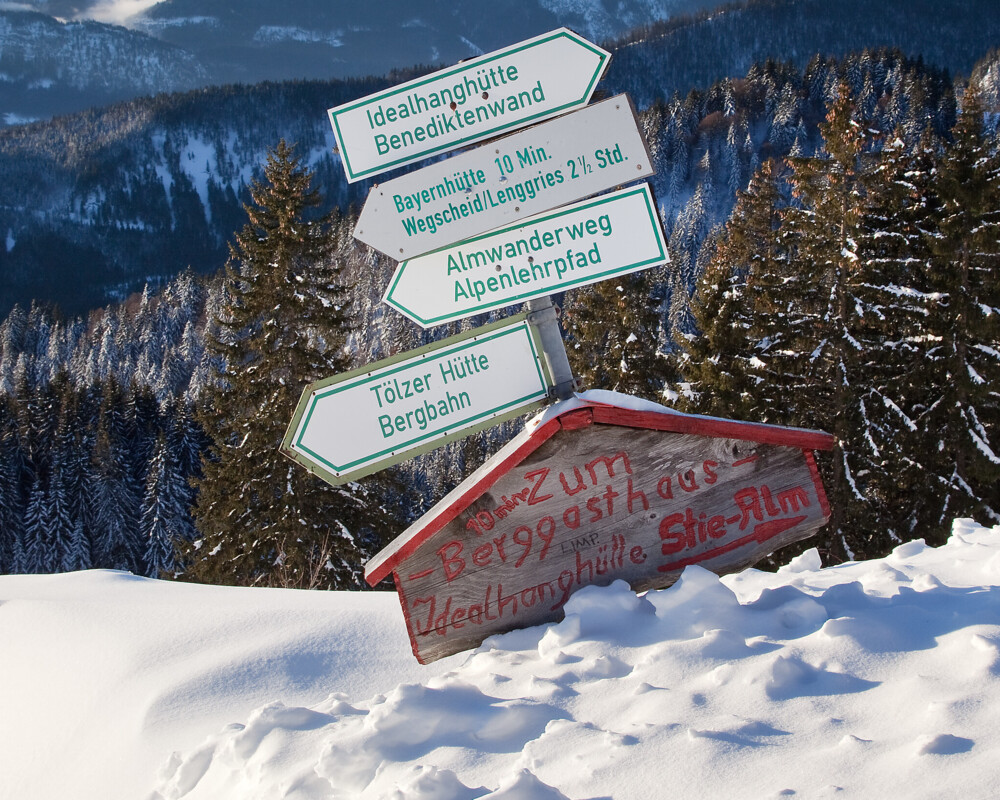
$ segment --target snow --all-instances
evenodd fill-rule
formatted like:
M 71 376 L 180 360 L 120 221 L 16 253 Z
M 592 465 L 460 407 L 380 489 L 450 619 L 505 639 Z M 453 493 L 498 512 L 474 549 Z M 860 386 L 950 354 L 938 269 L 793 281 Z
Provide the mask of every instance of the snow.
M 918 541 L 901 544 L 888 558 L 823 569 L 813 549 L 774 574 L 750 570 L 723 578 L 691 566 L 674 587 L 637 596 L 623 584 L 581 590 L 568 601 L 564 621 L 495 637 L 476 650 L 421 667 L 412 659 L 396 595 L 212 587 L 150 580 L 104 570 L 51 576 L 0 576 L 0 797 L 147 798 L 372 798 L 446 800 L 470 798 L 778 798 L 915 798 L 1000 796 L 1000 733 L 995 710 L 1000 702 L 1000 531 L 959 519 L 947 544 L 935 550 Z
M 133 18 L 141 14 L 161 0 L 99 0 L 80 14 L 80 18 L 92 19 L 109 24 L 126 25 L 133 21 Z

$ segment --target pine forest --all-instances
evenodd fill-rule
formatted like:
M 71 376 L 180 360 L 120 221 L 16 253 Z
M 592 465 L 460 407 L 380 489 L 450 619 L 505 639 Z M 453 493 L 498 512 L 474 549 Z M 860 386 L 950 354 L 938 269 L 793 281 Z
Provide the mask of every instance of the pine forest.
M 894 49 L 867 50 L 842 57 L 813 56 L 804 64 L 756 61 L 741 74 L 680 95 L 653 61 L 627 71 L 633 41 L 624 41 L 603 92 L 633 91 L 657 171 L 652 183 L 670 248 L 671 265 L 557 296 L 571 366 L 586 386 L 638 395 L 688 412 L 825 430 L 837 436 L 837 448 L 818 457 L 834 517 L 818 537 L 801 544 L 818 547 L 827 563 L 883 556 L 902 540 L 944 543 L 954 517 L 1000 523 L 1000 53 L 990 53 L 964 79 Z M 220 212 L 208 219 L 192 205 L 197 187 L 175 185 L 171 201 L 157 201 L 158 176 L 151 170 L 130 190 L 174 233 L 189 214 L 188 269 L 123 287 L 117 302 L 77 311 L 71 303 L 16 302 L 0 324 L 0 573 L 45 573 L 91 568 L 125 569 L 142 575 L 249 586 L 360 589 L 364 562 L 507 440 L 518 424 L 507 424 L 344 487 L 329 487 L 277 453 L 301 389 L 308 383 L 501 317 L 503 313 L 423 331 L 379 302 L 396 263 L 352 238 L 361 195 L 311 158 L 317 142 L 276 136 L 241 190 L 215 188 Z M 81 245 L 48 252 L 65 275 L 102 259 Z M 108 247 L 125 251 L 145 230 L 109 221 Z M 276 88 L 285 104 L 317 87 L 291 84 Z M 145 99 L 115 111 L 123 120 L 150 107 Z M 8 236 L 5 268 L 15 269 L 19 251 Z M 383 85 L 359 80 L 347 88 L 359 96 Z M 141 245 L 142 258 L 155 263 L 156 247 Z

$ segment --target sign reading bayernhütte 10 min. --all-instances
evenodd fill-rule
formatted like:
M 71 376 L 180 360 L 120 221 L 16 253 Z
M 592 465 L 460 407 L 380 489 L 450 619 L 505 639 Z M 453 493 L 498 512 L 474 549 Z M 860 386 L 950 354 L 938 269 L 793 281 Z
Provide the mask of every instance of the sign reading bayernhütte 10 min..
M 651 160 L 630 99 L 622 94 L 464 152 L 373 188 L 360 214 L 354 233 L 356 238 L 398 260 L 411 258 L 498 227 L 654 174 Z
M 652 173 L 651 159 L 629 98 L 621 95 L 585 108 L 610 58 L 608 53 L 563 28 L 328 111 L 350 182 L 490 138 L 490 142 L 373 188 L 356 227 L 355 237 L 400 260 L 383 300 L 424 328 L 527 302 L 528 312 L 314 384 L 304 390 L 281 451 L 331 484 L 344 483 L 539 407 L 552 399 L 560 400 L 369 562 L 365 577 L 372 585 L 392 574 L 415 655 L 422 663 L 475 646 L 493 633 L 559 619 L 568 597 L 582 586 L 624 578 L 637 591 L 668 586 L 686 565 L 698 563 L 721 574 L 753 563 L 784 544 L 810 536 L 830 515 L 810 448 L 831 447 L 831 437 L 823 434 L 635 408 L 638 398 L 593 401 L 578 394 L 549 295 L 670 262 L 659 215 L 648 185 L 628 185 Z
M 349 183 L 462 146 L 472 144 L 586 105 L 610 59 L 610 54 L 567 29 L 560 29 L 501 50 L 472 59 L 328 111 Z

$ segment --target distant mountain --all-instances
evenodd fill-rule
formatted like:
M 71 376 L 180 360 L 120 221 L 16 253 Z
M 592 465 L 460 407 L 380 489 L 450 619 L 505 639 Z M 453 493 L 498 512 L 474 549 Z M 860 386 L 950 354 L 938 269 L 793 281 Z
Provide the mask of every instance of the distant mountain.
M 44 14 L 26 11 L 0 11 L 0 121 L 9 124 L 49 117 L 148 94 L 194 88 L 211 82 L 211 73 L 193 53 L 135 31 L 88 21 L 64 23 Z
M 564 25 L 595 42 L 622 35 L 634 27 L 717 5 L 717 0 L 480 0 L 446 3 L 435 0 L 384 0 L 362 3 L 351 0 L 291 0 L 278 4 L 262 0 L 172 0 L 156 4 L 129 24 L 165 41 L 190 49 L 221 70 L 238 69 L 246 80 L 384 74 L 392 69 L 413 64 L 448 64 L 504 46 Z
M 33 124 L 0 128 L 0 314 L 17 302 L 27 307 L 33 299 L 57 302 L 67 311 L 82 312 L 140 289 L 146 281 L 158 285 L 189 266 L 200 272 L 214 271 L 226 260 L 226 242 L 243 223 L 247 187 L 267 152 L 281 137 L 296 143 L 330 203 L 346 209 L 363 201 L 371 183 L 346 184 L 324 110 L 418 74 L 402 71 L 390 77 L 243 85 L 148 97 Z M 660 169 L 654 182 L 673 246 L 686 252 L 683 286 L 693 286 L 698 248 L 710 226 L 726 218 L 736 190 L 744 186 L 760 155 L 786 152 L 795 140 L 812 138 L 828 87 L 806 65 L 818 51 L 833 57 L 888 42 L 919 60 L 937 84 L 948 86 L 952 77 L 931 64 L 966 72 L 1000 40 L 1000 3 L 969 0 L 941 27 L 939 7 L 914 0 L 885 0 L 874 17 L 866 1 L 761 0 L 708 17 L 646 28 L 612 45 L 612 65 L 601 91 L 630 93 L 641 108 L 651 108 L 646 129 Z M 752 125 L 733 129 L 732 111 L 744 97 L 750 64 L 783 54 L 795 65 L 786 68 L 789 98 L 812 104 L 806 117 L 786 105 L 781 128 L 772 123 L 785 101 L 773 84 L 759 90 L 770 99 L 765 107 L 752 109 Z M 906 116 L 905 98 L 891 89 L 900 78 L 893 72 L 884 101 L 892 124 Z M 699 185 L 712 200 L 704 210 L 687 209 Z M 977 67 L 996 88 L 996 58 Z M 710 86 L 721 76 L 736 76 L 722 89 Z M 124 43 L 135 34 L 116 27 Z M 874 84 L 888 78 L 875 72 Z
M 128 28 L 96 22 L 61 22 L 107 13 L 115 2 L 75 3 L 59 0 L 38 0 L 17 5 L 34 11 L 0 10 L 0 119 L 9 124 L 50 117 L 148 94 L 264 80 L 325 79 L 377 75 L 418 64 L 447 65 L 567 25 L 595 42 L 623 35 L 634 27 L 715 5 L 716 0 L 503 0 L 445 3 L 435 0 L 382 0 L 368 3 L 339 0 L 286 0 L 280 4 L 258 0 L 167 0 L 125 20 Z

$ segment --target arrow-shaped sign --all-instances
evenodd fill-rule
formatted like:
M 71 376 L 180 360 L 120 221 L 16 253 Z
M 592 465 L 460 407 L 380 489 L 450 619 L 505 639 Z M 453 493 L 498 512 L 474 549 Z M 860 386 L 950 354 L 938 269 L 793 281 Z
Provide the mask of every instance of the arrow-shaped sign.
M 370 192 L 355 229 L 355 237 L 397 260 L 414 257 L 492 229 L 654 174 L 651 159 L 629 97 L 619 95 L 378 185 Z
M 349 183 L 459 147 L 484 140 L 586 105 L 609 61 L 610 54 L 567 29 L 563 28 L 328 110 Z
M 657 211 L 647 183 L 536 216 L 399 264 L 383 300 L 425 328 L 479 314 L 531 299 L 667 263 L 669 258 Z
M 282 453 L 335 486 L 369 474 L 539 407 L 546 400 L 550 381 L 534 331 L 523 314 L 309 385 L 304 391 L 280 449 Z

